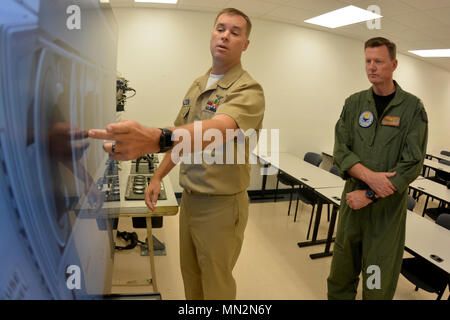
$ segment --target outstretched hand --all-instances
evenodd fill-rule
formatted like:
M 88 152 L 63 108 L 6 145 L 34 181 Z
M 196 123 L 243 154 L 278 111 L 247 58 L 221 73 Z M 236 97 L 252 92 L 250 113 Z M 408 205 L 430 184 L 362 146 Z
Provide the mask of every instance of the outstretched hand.
M 155 174 L 151 179 L 149 184 L 145 191 L 145 202 L 148 208 L 152 211 L 154 211 L 156 206 L 157 201 L 161 190 L 161 181 Z
M 115 142 L 109 142 L 105 141 L 103 145 L 104 150 L 110 154 L 111 158 L 118 160 L 129 160 L 136 159 L 145 154 L 157 153 L 160 149 L 159 145 L 159 141 L 161 133 L 161 129 L 143 127 L 138 121 L 130 120 L 123 120 L 119 122 L 110 124 L 106 128 L 106 130 L 96 129 L 89 130 L 89 137 L 95 139 L 112 140 Z

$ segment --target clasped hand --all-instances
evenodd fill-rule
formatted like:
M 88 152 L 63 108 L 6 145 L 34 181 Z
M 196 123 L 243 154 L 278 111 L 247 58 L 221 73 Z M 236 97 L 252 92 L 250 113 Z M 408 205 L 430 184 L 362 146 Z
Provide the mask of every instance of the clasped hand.
M 346 202 L 348 206 L 354 210 L 358 210 L 365 207 L 371 203 L 373 201 L 366 197 L 366 190 L 357 190 L 346 194 Z
M 396 190 L 395 186 L 391 182 L 389 179 L 395 176 L 397 172 L 371 172 L 365 180 L 366 184 L 381 198 L 384 198 L 393 194 Z

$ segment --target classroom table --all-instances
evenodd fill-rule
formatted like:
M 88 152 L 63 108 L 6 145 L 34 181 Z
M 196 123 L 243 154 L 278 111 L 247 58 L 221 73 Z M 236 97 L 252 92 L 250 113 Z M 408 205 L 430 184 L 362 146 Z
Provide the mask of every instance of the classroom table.
M 410 253 L 416 256 L 421 256 L 447 273 L 450 273 L 450 251 L 449 247 L 450 241 L 450 230 L 447 229 L 426 218 L 422 217 L 418 214 L 408 210 L 406 222 L 406 229 L 405 250 Z M 443 260 L 439 262 L 439 258 Z
M 305 161 L 297 156 L 287 152 L 282 152 L 274 154 L 264 155 L 259 155 L 254 150 L 253 155 L 259 158 L 264 165 L 264 173 L 262 182 L 261 193 L 263 199 L 266 189 L 267 173 L 270 167 L 278 169 L 289 175 L 295 179 L 301 184 L 311 188 L 326 187 L 335 187 L 344 185 L 345 183 L 341 178 L 330 173 Z
M 414 255 L 418 255 L 424 258 L 448 273 L 450 272 L 450 252 L 449 248 L 450 238 L 450 230 L 438 225 L 426 218 L 422 217 L 413 211 L 407 210 L 405 247 L 406 251 Z M 334 229 L 337 216 L 337 212 L 340 204 L 343 188 L 329 188 L 325 189 L 321 189 L 320 193 L 332 203 L 334 208 L 329 227 L 326 245 L 324 252 L 312 254 L 309 256 L 314 259 L 333 255 L 330 249 L 333 238 Z M 439 258 L 442 259 L 439 263 Z
M 260 155 L 253 153 L 265 163 L 284 172 L 293 178 L 298 181 L 298 183 L 313 190 L 338 187 L 342 187 L 345 185 L 345 181 L 338 176 L 311 164 L 307 162 L 295 155 L 285 152 L 269 155 Z M 318 203 L 315 219 L 313 232 L 311 241 L 300 242 L 296 244 L 300 247 L 305 247 L 325 243 L 327 239 L 317 240 L 317 236 L 319 227 L 322 210 L 322 206 L 326 201 Z
M 427 152 L 426 155 L 427 159 L 428 158 L 434 159 L 433 158 L 440 160 L 445 160 L 450 161 L 450 156 L 443 155 L 438 152 Z
M 430 169 L 441 171 L 446 173 L 450 173 L 450 165 L 447 165 L 443 163 L 439 163 L 439 162 L 427 159 L 424 160 L 423 169 L 423 173 L 421 174 L 425 175 L 425 171 L 427 167 L 429 169 L 428 171 L 428 173 Z M 429 175 L 430 174 L 426 175 L 429 176 Z
M 426 194 L 427 196 L 424 207 L 422 215 L 423 216 L 428 204 L 429 197 L 432 197 L 447 203 L 450 203 L 450 190 L 446 186 L 433 181 L 428 179 L 420 179 L 418 178 L 409 185 L 412 190 L 417 191 L 421 194 Z
M 343 179 L 305 161 L 299 157 L 289 153 L 281 152 L 276 155 L 278 158 L 278 163 L 274 162 L 270 156 L 258 156 L 262 161 L 270 163 L 271 166 L 280 170 L 289 175 L 303 184 L 313 189 L 318 188 L 337 187 L 342 186 L 346 183 Z

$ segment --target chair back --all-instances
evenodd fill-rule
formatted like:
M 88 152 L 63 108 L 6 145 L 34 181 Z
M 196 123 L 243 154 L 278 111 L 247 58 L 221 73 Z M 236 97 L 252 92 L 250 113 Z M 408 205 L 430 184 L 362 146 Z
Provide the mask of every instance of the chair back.
M 330 170 L 330 174 L 331 173 L 335 175 L 339 176 L 339 170 L 337 166 L 335 165 L 333 165 Z
M 307 152 L 304 157 L 304 161 L 305 161 L 314 165 L 318 167 L 319 167 L 320 163 L 321 165 L 322 160 L 323 160 L 321 155 L 313 152 Z
M 407 209 L 411 211 L 413 210 L 416 204 L 416 202 L 414 198 L 412 196 L 408 195 L 407 202 Z
M 450 214 L 446 213 L 442 213 L 444 214 L 441 214 L 437 217 L 436 222 L 439 225 L 445 227 L 445 228 L 450 230 Z

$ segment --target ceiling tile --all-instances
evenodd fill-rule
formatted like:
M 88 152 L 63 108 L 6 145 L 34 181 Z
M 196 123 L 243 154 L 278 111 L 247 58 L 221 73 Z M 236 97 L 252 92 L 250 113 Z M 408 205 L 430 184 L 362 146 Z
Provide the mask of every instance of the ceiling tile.
M 450 7 L 448 8 L 444 8 L 427 10 L 426 13 L 426 14 L 444 24 L 449 25 L 450 25 Z
M 407 4 L 421 10 L 431 9 L 442 8 L 450 7 L 450 0 L 401 0 Z
M 382 17 L 386 17 L 400 14 L 404 14 L 415 11 L 415 8 L 409 6 L 401 1 L 397 0 L 361 0 L 357 1 L 349 0 L 340 0 L 345 2 L 349 5 L 351 4 L 359 7 L 365 9 L 372 5 L 376 5 L 380 7 Z
M 279 4 L 284 4 L 289 1 L 291 0 L 263 0 L 270 3 Z
M 301 9 L 305 9 L 310 11 L 317 15 L 323 14 L 346 6 L 341 1 L 337 0 L 319 0 L 321 1 L 313 0 L 289 0 L 286 5 Z
M 436 24 L 425 27 L 421 29 L 421 31 L 428 35 L 430 38 L 435 39 L 439 39 L 443 40 L 448 39 L 450 38 L 450 26 L 449 26 L 442 24 L 436 23 Z
M 394 40 L 397 39 L 402 39 L 408 41 L 422 41 L 427 40 L 429 39 L 429 35 L 422 31 L 423 30 L 412 28 L 407 28 L 409 29 L 402 30 L 398 30 L 392 29 L 385 32 L 392 36 Z
M 403 48 L 405 50 L 418 50 L 437 49 L 441 49 L 445 48 L 445 44 L 442 41 L 438 40 L 425 40 L 421 41 L 414 41 L 404 45 Z
M 277 8 L 270 12 L 264 15 L 263 17 L 271 18 L 276 20 L 280 22 L 294 23 L 298 23 L 302 22 L 307 19 L 310 18 L 313 13 L 310 11 L 286 6 L 282 6 Z
M 228 3 L 231 0 L 178 0 L 178 5 L 180 8 L 188 6 L 202 8 L 202 7 L 209 8 L 217 8 L 219 9 L 226 8 Z
M 250 16 L 258 17 L 263 15 L 275 9 L 280 7 L 280 5 L 272 3 L 259 0 L 244 0 L 246 1 L 238 0 L 231 0 L 228 4 L 229 7 L 233 7 L 243 11 Z
M 112 7 L 132 7 L 134 5 L 134 1 L 132 0 L 110 0 L 110 3 Z
M 390 19 L 394 21 L 410 27 L 417 28 L 425 27 L 430 26 L 436 24 L 436 20 L 434 18 L 419 10 L 417 10 L 413 12 L 412 13 L 402 14 L 394 16 L 390 16 Z

